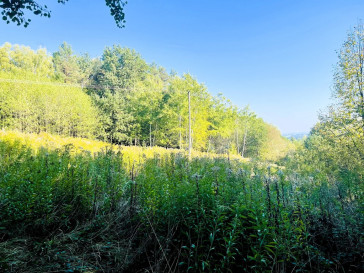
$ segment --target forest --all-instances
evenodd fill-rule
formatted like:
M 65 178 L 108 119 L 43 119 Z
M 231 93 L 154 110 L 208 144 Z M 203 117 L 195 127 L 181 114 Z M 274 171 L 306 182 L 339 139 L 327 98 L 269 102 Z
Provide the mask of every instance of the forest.
M 214 96 L 190 74 L 179 75 L 153 63 L 149 64 L 135 50 L 117 45 L 106 47 L 100 58 L 91 58 L 88 54 L 76 55 L 69 44 L 63 43 L 51 56 L 44 47 L 34 51 L 29 47 L 5 43 L 0 50 L 0 272 L 364 272 L 364 201 L 363 197 L 364 155 L 364 27 L 359 24 L 349 33 L 340 50 L 333 78 L 333 103 L 319 115 L 319 121 L 305 139 L 297 140 L 284 138 L 278 129 L 260 118 L 246 105 L 239 108 L 221 94 Z M 192 156 L 188 154 L 190 138 L 192 143 Z
M 27 47 L 6 43 L 0 48 L 1 64 L 1 85 L 0 120 L 2 128 L 34 133 L 45 132 L 65 136 L 93 138 L 116 144 L 147 146 L 156 146 L 185 149 L 188 142 L 188 92 L 191 92 L 192 140 L 194 149 L 207 152 L 240 154 L 244 157 L 258 156 L 269 159 L 275 159 L 291 147 L 290 143 L 280 136 L 278 129 L 259 118 L 246 106 L 240 109 L 221 95 L 215 97 L 210 94 L 205 86 L 188 74 L 179 76 L 172 72 L 168 74 L 163 67 L 153 64 L 147 64 L 138 53 L 131 49 L 115 46 L 105 49 L 101 58 L 92 60 L 87 54 L 79 56 L 74 54 L 70 45 L 63 43 L 51 58 L 44 48 L 35 51 Z

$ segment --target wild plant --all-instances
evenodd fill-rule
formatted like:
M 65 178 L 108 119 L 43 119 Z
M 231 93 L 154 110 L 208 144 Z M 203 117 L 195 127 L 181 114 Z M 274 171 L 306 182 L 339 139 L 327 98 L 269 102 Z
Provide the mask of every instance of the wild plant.
M 35 150 L 24 146 L 22 142 L 1 141 L 0 149 L 0 257 L 9 257 L 0 260 L 0 269 L 7 272 L 17 257 L 10 254 L 13 249 L 21 249 L 29 261 L 42 267 L 44 271 L 57 270 L 57 263 L 63 270 L 129 272 L 146 270 L 161 272 L 287 272 L 361 271 L 363 220 L 362 191 L 357 182 L 358 177 L 347 175 L 329 176 L 321 171 L 302 173 L 272 164 L 268 170 L 265 164 L 238 161 L 233 159 L 201 157 L 190 160 L 185 154 L 149 149 L 137 151 L 105 147 L 96 152 L 81 151 L 72 144 L 55 149 L 41 148 Z M 31 238 L 31 245 L 18 247 L 17 238 Z M 9 271 L 23 271 L 29 263 L 25 261 Z M 38 259 L 41 255 L 48 255 L 48 260 Z M 74 253 L 82 253 L 84 259 Z

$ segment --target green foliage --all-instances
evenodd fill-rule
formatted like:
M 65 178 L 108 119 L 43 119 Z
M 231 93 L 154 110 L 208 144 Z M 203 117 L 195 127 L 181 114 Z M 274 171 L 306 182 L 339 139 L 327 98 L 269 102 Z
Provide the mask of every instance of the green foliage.
M 0 244 L 0 268 L 9 272 L 27 270 L 28 272 L 77 270 L 82 272 L 103 270 L 133 272 L 140 270 L 148 270 L 158 272 L 290 272 L 324 272 L 350 269 L 359 272 L 362 249 L 362 193 L 345 179 L 345 175 L 333 182 L 320 173 L 313 173 L 309 176 L 291 171 L 283 171 L 277 167 L 225 159 L 195 158 L 190 162 L 185 155 L 176 153 L 155 154 L 152 158 L 141 157 L 138 161 L 128 160 L 123 153 L 106 149 L 93 155 L 86 151 L 73 154 L 71 145 L 53 151 L 42 148 L 35 153 L 19 143 L 4 141 L 0 142 L 0 214 L 0 231 L 2 240 Z M 17 245 L 26 235 L 29 242 L 23 247 Z M 20 253 L 17 258 L 10 254 L 13 246 Z M 46 255 L 47 259 L 37 258 Z
M 53 53 L 53 61 L 55 73 L 55 78 L 65 83 L 77 83 L 80 76 L 80 70 L 77 61 L 77 57 L 73 53 L 71 46 L 64 42 L 59 48 L 59 51 Z
M 363 92 L 363 57 L 364 33 L 362 24 L 360 24 L 348 33 L 348 37 L 339 53 L 339 58 L 334 77 L 334 93 L 335 103 L 329 107 L 328 112 L 320 115 L 320 122 L 315 125 L 308 138 L 298 145 L 296 153 L 288 155 L 282 162 L 289 170 L 294 170 L 297 177 L 301 177 L 307 181 L 305 187 L 301 188 L 303 195 L 310 196 L 309 201 L 301 202 L 304 208 L 317 211 L 318 218 L 313 221 L 309 218 L 312 224 L 308 231 L 319 228 L 323 233 L 313 235 L 311 240 L 315 243 L 319 241 L 326 245 L 326 251 L 334 253 L 336 248 L 343 250 L 339 256 L 349 260 L 357 251 L 362 252 L 362 246 L 357 250 L 349 249 L 352 242 L 361 245 L 363 231 L 357 226 L 363 226 L 363 195 L 364 191 L 363 180 L 364 150 L 363 111 L 364 107 Z M 362 263 L 356 262 L 352 270 L 358 272 L 363 270 Z M 320 258 L 328 267 L 334 262 L 326 258 Z M 335 270 L 345 272 L 346 268 L 339 268 Z M 350 226 L 354 223 L 352 219 L 357 219 L 355 226 Z M 353 204 L 357 204 L 355 209 L 351 210 Z M 335 245 L 341 240 L 340 246 Z M 354 241 L 350 240 L 355 237 Z
M 214 97 L 208 93 L 207 88 L 189 74 L 181 76 L 166 73 L 164 69 L 154 64 L 147 64 L 141 56 L 133 50 L 118 46 L 106 47 L 100 59 L 91 59 L 87 54 L 79 56 L 74 53 L 70 45 L 63 43 L 51 58 L 43 48 L 35 52 L 28 47 L 6 44 L 0 47 L 0 86 L 2 90 L 0 115 L 2 128 L 18 129 L 24 132 L 48 132 L 65 136 L 95 137 L 116 144 L 147 146 L 159 146 L 173 148 L 188 149 L 188 92 L 191 92 L 192 139 L 193 149 L 204 152 L 239 155 L 246 158 L 259 158 L 273 161 L 281 157 L 292 148 L 288 140 L 281 138 L 279 131 L 266 123 L 247 108 L 239 109 L 221 95 Z
M 97 93 L 101 96 L 103 95 L 103 91 L 110 89 L 115 93 L 120 92 L 131 92 L 136 83 L 144 78 L 148 70 L 148 66 L 138 53 L 133 50 L 127 48 L 123 48 L 119 46 L 115 46 L 111 48 L 106 47 L 101 58 L 102 64 L 99 71 L 95 76 L 95 84 L 99 85 L 100 89 Z
M 334 104 L 330 106 L 327 113 L 321 114 L 320 121 L 310 133 L 322 139 L 319 149 L 323 149 L 327 150 L 326 154 L 338 169 L 345 169 L 360 168 L 364 163 L 364 77 L 363 73 L 364 59 L 364 32 L 363 25 L 360 24 L 348 33 L 348 37 L 339 53 L 339 58 L 334 77 L 334 90 L 333 95 L 336 100 Z
M 54 75 L 53 67 L 52 62 L 52 58 L 48 55 L 46 50 L 41 48 L 34 52 L 30 47 L 21 46 L 17 45 L 12 46 L 10 43 L 5 43 L 0 49 L 0 73 L 6 73 L 6 75 L 1 75 L 1 78 L 8 78 L 25 79 L 34 80 L 38 79 L 46 81 Z
M 125 98 L 119 93 L 114 94 L 108 91 L 101 97 L 96 96 L 98 95 L 93 96 L 95 104 L 101 112 L 100 119 L 102 131 L 98 135 L 105 141 L 112 143 L 128 143 L 129 138 L 128 135 L 130 133 L 130 129 L 132 125 L 133 117 L 126 112 Z
M 8 25 L 11 21 L 15 23 L 19 26 L 20 25 L 27 27 L 31 21 L 31 19 L 26 18 L 24 12 L 28 10 L 34 13 L 34 15 L 47 17 L 50 18 L 51 16 L 51 12 L 46 5 L 42 5 L 37 2 L 39 1 L 31 0 L 0 0 L 0 6 L 2 18 Z M 126 21 L 125 20 L 124 6 L 127 4 L 127 1 L 117 0 L 105 0 L 106 6 L 110 7 L 110 12 L 119 28 L 123 28 Z M 69 0 L 56 0 L 60 3 L 64 4 Z
M 14 45 L 13 47 L 8 43 L 0 48 L 0 127 L 3 129 L 15 129 L 25 132 L 47 132 L 65 136 L 94 137 L 98 126 L 97 110 L 93 105 L 90 97 L 84 93 L 80 87 L 69 85 L 63 85 L 53 80 L 54 72 L 51 58 L 43 48 L 35 52 L 28 47 Z
M 59 85 L 55 83 L 46 83 L 30 82 L 19 80 L 0 81 L 0 87 L 2 91 L 0 95 L 0 125 L 2 128 L 15 129 L 25 132 L 47 132 L 65 136 L 94 137 L 98 124 L 96 110 L 93 106 L 89 97 L 79 88 Z
M 31 20 L 24 17 L 24 11 L 27 10 L 32 11 L 36 15 L 50 17 L 50 11 L 47 10 L 47 6 L 42 6 L 33 0 L 20 0 L 16 1 L 4 0 L 0 2 L 0 8 L 2 9 L 1 14 L 4 16 L 1 18 L 9 24 L 11 20 L 18 25 L 24 25 L 24 28 L 28 26 Z M 57 1 L 63 3 L 68 0 L 61 0 Z
M 355 196 L 361 196 L 364 189 L 362 181 L 364 173 L 363 171 L 364 159 L 364 134 L 363 111 L 364 107 L 363 92 L 363 69 L 364 61 L 363 57 L 364 33 L 363 26 L 360 24 L 348 33 L 348 37 L 339 53 L 339 59 L 334 76 L 334 89 L 333 94 L 335 99 L 335 103 L 329 107 L 328 112 L 320 115 L 320 122 L 315 125 L 310 134 L 296 154 L 287 158 L 289 168 L 294 169 L 298 172 L 307 176 L 319 176 L 322 178 L 326 177 L 327 183 L 336 184 L 340 191 L 340 196 L 346 196 L 341 190 L 350 188 L 352 192 L 356 192 Z

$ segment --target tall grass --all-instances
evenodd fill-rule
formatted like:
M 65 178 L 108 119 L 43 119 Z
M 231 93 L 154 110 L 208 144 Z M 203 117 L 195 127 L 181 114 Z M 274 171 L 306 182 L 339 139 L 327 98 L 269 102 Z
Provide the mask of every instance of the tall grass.
M 190 161 L 184 153 L 162 149 L 145 149 L 138 153 L 105 146 L 92 152 L 69 145 L 52 148 L 41 144 L 37 149 L 31 148 L 22 141 L 7 141 L 4 137 L 0 143 L 0 271 L 11 272 L 229 272 L 360 272 L 363 268 L 362 258 L 363 248 L 363 203 L 361 187 L 355 187 L 346 182 L 318 175 L 314 176 L 299 175 L 283 168 L 228 158 L 195 157 Z

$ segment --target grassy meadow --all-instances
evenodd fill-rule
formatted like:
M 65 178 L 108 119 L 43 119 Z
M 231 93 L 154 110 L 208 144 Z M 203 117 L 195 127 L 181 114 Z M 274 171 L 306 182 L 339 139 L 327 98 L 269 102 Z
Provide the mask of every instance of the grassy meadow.
M 279 165 L 272 165 L 226 157 L 194 155 L 190 161 L 185 152 L 160 148 L 112 147 L 104 143 L 81 139 L 63 138 L 45 134 L 36 135 L 2 131 L 0 137 L 0 271 L 7 272 L 332 272 L 359 272 L 362 267 L 363 233 L 363 209 L 362 188 L 360 184 L 335 181 L 320 173 L 301 174 Z

